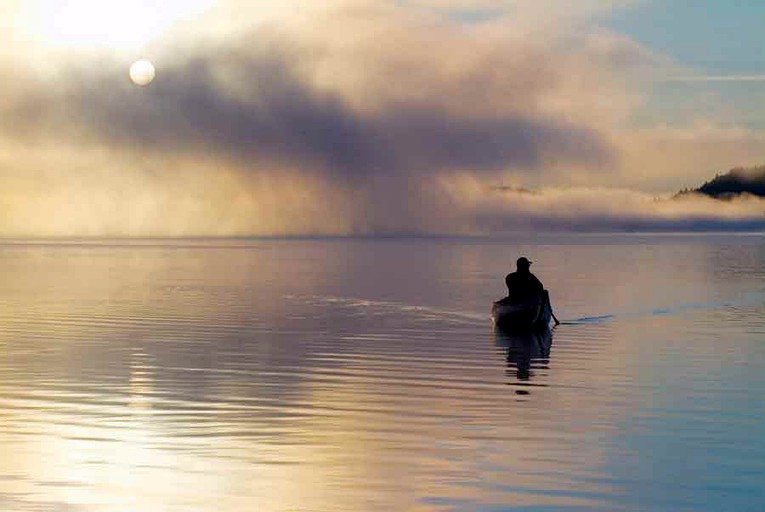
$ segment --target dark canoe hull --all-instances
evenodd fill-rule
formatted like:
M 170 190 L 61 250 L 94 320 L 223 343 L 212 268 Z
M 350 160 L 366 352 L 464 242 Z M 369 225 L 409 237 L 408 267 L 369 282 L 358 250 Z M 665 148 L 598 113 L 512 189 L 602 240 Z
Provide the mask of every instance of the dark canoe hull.
M 510 301 L 503 299 L 493 303 L 492 310 L 492 318 L 495 326 L 505 330 L 514 331 L 520 331 L 532 329 L 548 327 L 550 322 L 552 313 L 548 302 L 540 298 L 523 301 Z

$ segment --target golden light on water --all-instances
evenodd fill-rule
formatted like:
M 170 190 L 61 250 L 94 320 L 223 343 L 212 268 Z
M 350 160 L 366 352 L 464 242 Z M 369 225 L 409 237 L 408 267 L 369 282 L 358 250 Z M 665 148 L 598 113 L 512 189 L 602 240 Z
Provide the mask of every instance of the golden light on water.
M 132 82 L 139 86 L 143 86 L 147 85 L 153 81 L 156 75 L 156 70 L 154 66 L 149 60 L 142 59 L 133 63 L 130 68 L 129 75 Z

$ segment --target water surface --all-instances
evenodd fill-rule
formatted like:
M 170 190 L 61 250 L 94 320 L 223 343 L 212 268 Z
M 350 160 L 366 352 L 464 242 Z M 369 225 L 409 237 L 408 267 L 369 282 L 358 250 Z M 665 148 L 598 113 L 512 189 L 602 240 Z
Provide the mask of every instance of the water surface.
M 762 235 L 581 235 L 484 239 L 363 239 L 4 243 L 0 253 L 0 511 L 108 511 L 562 510 L 757 511 L 765 509 L 765 240 Z M 521 253 L 535 261 L 532 269 L 551 291 L 557 316 L 565 322 L 554 332 L 551 346 L 495 335 L 488 318 L 490 303 L 504 293 L 503 278 Z

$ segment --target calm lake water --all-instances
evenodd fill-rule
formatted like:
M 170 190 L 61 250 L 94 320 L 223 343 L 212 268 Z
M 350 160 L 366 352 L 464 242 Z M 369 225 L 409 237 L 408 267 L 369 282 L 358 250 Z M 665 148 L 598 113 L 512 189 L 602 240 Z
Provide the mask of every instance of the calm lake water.
M 0 510 L 5 511 L 480 511 L 763 511 L 765 500 L 765 235 L 563 235 L 502 239 L 349 239 L 37 244 L 0 244 Z M 493 334 L 489 306 L 504 293 L 504 277 L 520 254 L 535 260 L 532 269 L 550 290 L 559 325 L 548 348 Z

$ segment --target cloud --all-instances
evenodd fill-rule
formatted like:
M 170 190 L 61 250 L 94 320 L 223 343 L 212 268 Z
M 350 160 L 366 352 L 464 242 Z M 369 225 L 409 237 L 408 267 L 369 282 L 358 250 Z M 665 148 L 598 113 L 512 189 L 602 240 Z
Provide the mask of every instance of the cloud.
M 402 4 L 451 13 L 458 16 L 467 13 L 483 12 L 496 17 L 506 16 L 519 20 L 523 26 L 532 29 L 548 29 L 557 25 L 563 24 L 568 26 L 605 15 L 612 14 L 615 10 L 628 8 L 637 4 L 642 0 L 537 0 L 533 1 L 523 0 L 399 0 Z
M 126 76 L 130 58 L 91 51 L 65 56 L 59 53 L 45 65 L 15 57 L 4 64 L 16 79 L 0 85 L 0 173 L 5 185 L 0 195 L 4 210 L 0 232 L 8 236 L 147 236 L 432 233 L 466 234 L 529 229 L 633 229 L 637 227 L 748 226 L 762 215 L 761 204 L 745 200 L 720 205 L 696 198 L 693 202 L 656 201 L 644 191 L 660 192 L 692 185 L 709 177 L 708 165 L 734 166 L 742 156 L 755 157 L 763 139 L 758 133 L 702 126 L 634 128 L 629 120 L 642 103 L 642 78 L 672 69 L 672 63 L 626 37 L 599 28 L 584 30 L 584 18 L 598 15 L 608 2 L 588 2 L 574 27 L 565 25 L 563 13 L 576 11 L 573 3 L 562 9 L 545 37 L 532 37 L 540 11 L 527 2 L 505 2 L 502 15 L 482 23 L 464 23 L 432 6 L 351 0 L 326 3 L 285 3 L 264 18 L 249 2 L 222 2 L 205 20 L 177 25 L 155 47 L 156 81 L 144 89 L 131 85 Z M 515 194 L 518 188 L 535 189 L 536 194 Z
M 720 201 L 702 195 L 692 194 L 677 197 L 652 195 L 627 189 L 592 187 L 551 188 L 532 192 L 510 188 L 494 189 L 487 194 L 486 184 L 464 177 L 451 184 L 453 197 L 462 199 L 461 206 L 474 223 L 467 229 L 477 232 L 490 233 L 537 230 L 616 231 L 717 230 L 735 229 L 752 230 L 765 229 L 765 199 L 745 195 L 729 201 Z
M 765 81 L 765 75 L 699 75 L 673 76 L 658 78 L 655 80 L 666 82 L 761 82 Z
M 338 95 L 317 92 L 296 77 L 283 60 L 270 59 L 236 63 L 238 73 L 247 70 L 243 78 L 254 93 L 248 97 L 231 96 L 216 79 L 210 61 L 195 60 L 180 68 L 164 70 L 158 83 L 145 91 L 137 91 L 129 86 L 111 88 L 91 77 L 88 84 L 80 84 L 61 98 L 30 98 L 4 118 L 23 133 L 45 130 L 47 136 L 66 138 L 66 132 L 75 133 L 80 141 L 91 141 L 152 151 L 194 152 L 195 148 L 242 160 L 262 160 L 282 162 L 349 176 L 374 172 L 425 172 L 469 167 L 478 171 L 541 166 L 545 157 L 552 154 L 575 163 L 596 165 L 608 158 L 608 149 L 595 131 L 584 126 L 549 119 L 517 116 L 461 116 L 436 106 L 414 102 L 391 104 L 383 111 L 369 113 L 353 111 Z M 55 112 L 54 104 L 66 104 L 64 111 Z M 230 58 L 225 61 L 230 65 L 236 58 Z
M 752 166 L 762 163 L 765 132 L 734 126 L 722 126 L 701 121 L 696 123 L 680 126 L 662 125 L 613 131 L 613 140 L 621 162 L 611 176 L 611 185 L 658 193 L 695 187 L 710 179 L 716 174 L 737 166 Z
M 162 66 L 155 84 L 140 91 L 122 79 L 123 68 L 106 67 L 99 73 L 79 69 L 54 87 L 39 83 L 4 110 L 5 133 L 61 139 L 72 137 L 75 143 L 98 143 L 157 152 L 215 152 L 225 159 L 298 165 L 309 171 L 323 171 L 351 178 L 370 173 L 424 173 L 466 168 L 491 171 L 516 168 L 541 169 L 552 157 L 579 166 L 601 167 L 609 158 L 609 149 L 598 132 L 585 123 L 562 119 L 533 106 L 542 99 L 536 97 L 551 87 L 540 82 L 553 78 L 541 59 L 538 72 L 532 69 L 525 58 L 501 58 L 471 63 L 475 69 L 448 72 L 436 64 L 419 72 L 420 62 L 437 62 L 440 50 L 435 46 L 412 61 L 402 62 L 390 46 L 380 53 L 366 47 L 370 41 L 354 41 L 356 49 L 369 50 L 352 57 L 336 50 L 336 42 L 326 43 L 329 55 L 312 60 L 317 44 L 308 50 L 295 39 L 263 29 L 247 37 L 175 58 L 175 62 Z M 342 79 L 343 69 L 364 68 L 363 60 L 371 58 L 376 64 L 357 80 L 370 99 L 364 101 Z M 492 67 L 507 64 L 524 74 L 521 78 L 502 76 L 496 90 L 481 91 L 483 84 L 492 89 Z M 381 31 L 396 31 L 394 18 L 375 22 Z M 334 69 L 337 83 L 326 84 L 327 69 Z M 419 35 L 397 42 L 415 48 Z M 351 24 L 360 14 L 353 12 L 346 14 Z M 506 101 L 500 95 L 522 100 Z M 438 37 L 448 38 L 448 31 Z

